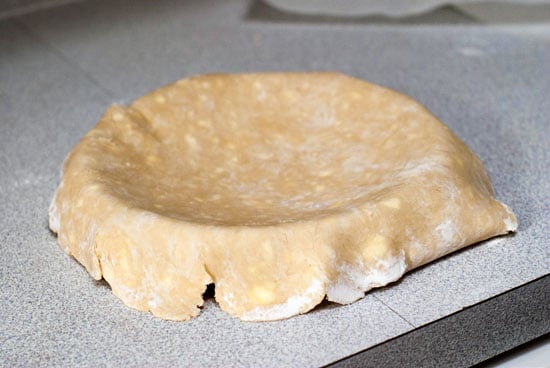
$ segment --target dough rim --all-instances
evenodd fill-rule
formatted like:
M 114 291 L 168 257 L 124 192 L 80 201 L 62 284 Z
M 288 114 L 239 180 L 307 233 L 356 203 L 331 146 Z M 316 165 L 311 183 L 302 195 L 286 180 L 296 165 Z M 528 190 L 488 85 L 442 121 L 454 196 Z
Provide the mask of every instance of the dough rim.
M 104 277 L 111 285 L 115 294 L 127 304 L 139 310 L 150 310 L 156 315 L 167 319 L 184 320 L 197 315 L 200 309 L 173 314 L 155 309 L 150 304 L 150 300 L 145 303 L 135 302 L 104 276 L 104 256 L 96 241 L 96 236 L 106 228 L 113 228 L 129 238 L 124 229 L 116 226 L 114 217 L 125 212 L 129 219 L 140 221 L 145 217 L 150 217 L 168 227 L 179 226 L 182 232 L 207 237 L 215 233 L 222 238 L 241 233 L 259 235 L 268 239 L 277 237 L 281 233 L 297 233 L 301 236 L 307 233 L 312 233 L 315 239 L 316 228 L 323 227 L 325 240 L 341 234 L 341 222 L 361 221 L 365 215 L 361 208 L 348 212 L 339 212 L 317 217 L 290 222 L 264 225 L 211 225 L 198 222 L 182 221 L 141 208 L 128 208 L 122 199 L 109 194 L 107 189 L 101 190 L 101 184 L 88 172 L 82 175 L 81 179 L 89 185 L 97 185 L 97 201 L 110 201 L 113 212 L 100 219 L 82 217 L 82 222 L 88 226 L 80 235 L 79 243 L 76 248 L 69 234 L 63 234 L 66 226 L 61 218 L 61 212 L 66 211 L 58 206 L 59 193 L 63 191 L 65 172 L 50 206 L 49 215 L 49 224 L 52 231 L 60 235 L 59 242 L 66 253 L 71 254 L 84 265 L 93 278 L 98 280 Z M 381 260 L 383 262 L 396 262 L 401 265 L 396 271 L 388 272 L 387 278 L 379 277 L 377 282 L 357 281 L 354 272 L 364 273 L 359 266 L 347 265 L 350 270 L 344 271 L 338 269 L 343 263 L 345 257 L 336 250 L 325 258 L 326 263 L 320 268 L 315 269 L 315 275 L 307 288 L 289 296 L 285 302 L 267 306 L 259 306 L 245 311 L 233 309 L 229 303 L 223 300 L 217 300 L 221 307 L 231 314 L 244 320 L 257 321 L 284 319 L 313 309 L 327 294 L 339 294 L 330 292 L 331 287 L 339 283 L 351 289 L 356 288 L 357 292 L 356 296 L 332 297 L 328 298 L 344 304 L 352 302 L 360 298 L 373 287 L 383 286 L 398 279 L 406 272 L 469 244 L 468 240 L 461 244 L 455 244 L 455 248 L 442 251 L 413 264 L 400 253 Z M 494 199 L 491 192 L 490 198 L 492 205 L 503 207 L 508 214 L 498 230 L 477 238 L 476 242 L 517 229 L 517 220 L 508 207 Z M 210 271 L 205 248 L 196 249 L 204 274 L 200 275 L 204 290 L 209 283 L 220 279 L 220 275 L 214 274 Z M 334 267 L 328 266 L 329 261 L 334 261 Z M 202 300 L 195 307 L 202 306 Z M 66 161 L 73 155 L 72 151 Z M 389 198 L 394 195 L 390 191 Z

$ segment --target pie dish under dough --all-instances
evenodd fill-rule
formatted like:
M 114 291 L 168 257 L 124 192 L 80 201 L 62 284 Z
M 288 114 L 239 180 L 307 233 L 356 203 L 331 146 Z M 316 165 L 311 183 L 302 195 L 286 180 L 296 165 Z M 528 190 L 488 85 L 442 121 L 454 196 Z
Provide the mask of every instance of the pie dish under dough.
M 332 73 L 259 73 L 198 76 L 176 82 L 137 99 L 129 107 L 111 106 L 93 129 L 75 147 L 64 163 L 62 180 L 50 208 L 50 228 L 57 233 L 60 246 L 84 265 L 95 279 L 103 278 L 111 285 L 113 293 L 130 306 L 166 319 L 185 320 L 198 314 L 207 284 L 215 283 L 215 298 L 223 310 L 246 321 L 276 320 L 307 312 L 324 299 L 345 304 L 358 300 L 368 290 L 397 280 L 407 271 L 470 244 L 517 229 L 517 222 L 511 210 L 494 198 L 490 180 L 480 160 L 455 135 L 420 104 L 400 93 L 340 74 Z

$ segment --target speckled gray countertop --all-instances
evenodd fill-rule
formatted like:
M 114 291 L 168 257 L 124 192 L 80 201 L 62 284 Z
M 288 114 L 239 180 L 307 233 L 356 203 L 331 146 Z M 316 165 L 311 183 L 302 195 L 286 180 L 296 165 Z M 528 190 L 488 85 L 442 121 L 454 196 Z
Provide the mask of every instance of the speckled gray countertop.
M 219 1 L 144 1 L 101 0 L 76 3 L 0 22 L 0 249 L 1 312 L 0 317 L 0 366 L 324 366 L 387 341 L 408 341 L 414 333 L 448 328 L 454 317 L 476 326 L 479 317 L 495 310 L 490 301 L 511 289 L 529 291 L 528 283 L 539 278 L 538 288 L 522 311 L 522 318 L 531 321 L 530 337 L 550 332 L 549 314 L 536 314 L 535 309 L 548 299 L 549 252 L 550 172 L 550 28 L 527 29 L 515 26 L 483 26 L 460 15 L 434 13 L 440 23 L 418 18 L 400 23 L 376 18 L 356 22 L 338 22 L 325 19 L 299 23 L 292 17 L 269 16 L 260 4 L 243 0 Z M 168 322 L 128 308 L 112 295 L 106 282 L 94 282 L 80 265 L 62 252 L 47 227 L 47 208 L 57 184 L 62 160 L 79 138 L 92 127 L 109 104 L 129 101 L 152 89 L 182 77 L 205 72 L 260 71 L 264 70 L 336 70 L 399 90 L 421 101 L 452 129 L 480 156 L 491 176 L 498 198 L 513 208 L 520 222 L 517 234 L 484 242 L 439 260 L 405 276 L 400 282 L 368 294 L 364 299 L 347 306 L 324 304 L 308 314 L 275 323 L 243 323 L 221 312 L 212 300 L 208 300 L 199 318 L 183 323 Z M 470 348 L 471 359 L 465 360 L 456 351 L 455 366 L 464 366 L 490 357 L 486 347 Z M 390 358 L 409 351 L 380 350 Z M 499 327 L 491 338 L 497 342 L 506 329 Z M 464 340 L 477 338 L 467 331 L 461 333 Z M 508 337 L 509 347 L 524 342 Z

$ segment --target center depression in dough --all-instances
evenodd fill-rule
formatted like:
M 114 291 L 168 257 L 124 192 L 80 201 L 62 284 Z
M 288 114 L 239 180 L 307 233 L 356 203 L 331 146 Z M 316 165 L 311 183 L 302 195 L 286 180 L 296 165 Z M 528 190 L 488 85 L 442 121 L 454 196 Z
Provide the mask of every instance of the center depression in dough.
M 439 139 L 444 146 L 446 137 L 434 137 L 434 129 L 443 127 L 433 119 L 434 126 L 414 118 L 420 107 L 401 98 L 388 98 L 391 92 L 375 86 L 345 84 L 338 78 L 320 75 L 321 81 L 310 81 L 273 75 L 264 77 L 246 76 L 229 78 L 222 76 L 184 80 L 173 86 L 163 88 L 135 102 L 130 111 L 113 108 L 111 119 L 120 123 L 120 140 L 136 149 L 130 153 L 113 142 L 111 157 L 99 168 L 111 193 L 144 209 L 182 220 L 213 225 L 269 225 L 324 216 L 354 207 L 399 184 L 406 176 L 396 177 L 410 162 L 423 158 L 428 140 Z
M 129 107 L 113 106 L 75 148 L 65 162 L 63 179 L 50 210 L 50 227 L 57 232 L 61 246 L 81 262 L 95 278 L 105 277 L 115 294 L 132 306 L 169 319 L 186 319 L 197 314 L 206 284 L 216 282 L 216 300 L 224 310 L 245 320 L 267 320 L 285 318 L 311 309 L 324 298 L 346 304 L 360 298 L 366 290 L 397 280 L 404 272 L 459 248 L 516 228 L 515 218 L 507 207 L 494 199 L 490 181 L 479 159 L 445 126 L 417 102 L 397 92 L 339 74 L 331 73 L 267 73 L 259 74 L 200 76 L 182 80 L 157 90 L 133 102 Z

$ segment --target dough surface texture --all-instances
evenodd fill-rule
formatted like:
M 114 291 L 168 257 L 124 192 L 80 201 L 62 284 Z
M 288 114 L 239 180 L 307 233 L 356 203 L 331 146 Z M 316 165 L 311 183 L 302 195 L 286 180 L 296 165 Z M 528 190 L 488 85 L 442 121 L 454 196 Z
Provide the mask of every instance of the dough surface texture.
M 115 105 L 109 108 L 96 126 L 83 137 L 64 162 L 62 179 L 50 207 L 49 222 L 63 250 L 77 259 L 95 279 L 105 278 L 115 295 L 128 305 L 166 319 L 185 320 L 199 314 L 207 284 L 215 283 L 215 298 L 223 310 L 243 320 L 258 321 L 284 319 L 310 310 L 324 299 L 344 304 L 363 298 L 365 291 L 396 281 L 407 271 L 478 241 L 517 230 L 516 218 L 508 207 L 495 199 L 490 180 L 480 160 L 454 134 L 419 103 L 394 91 L 337 73 L 260 73 L 256 74 L 216 74 L 191 77 L 153 91 L 125 107 Z

